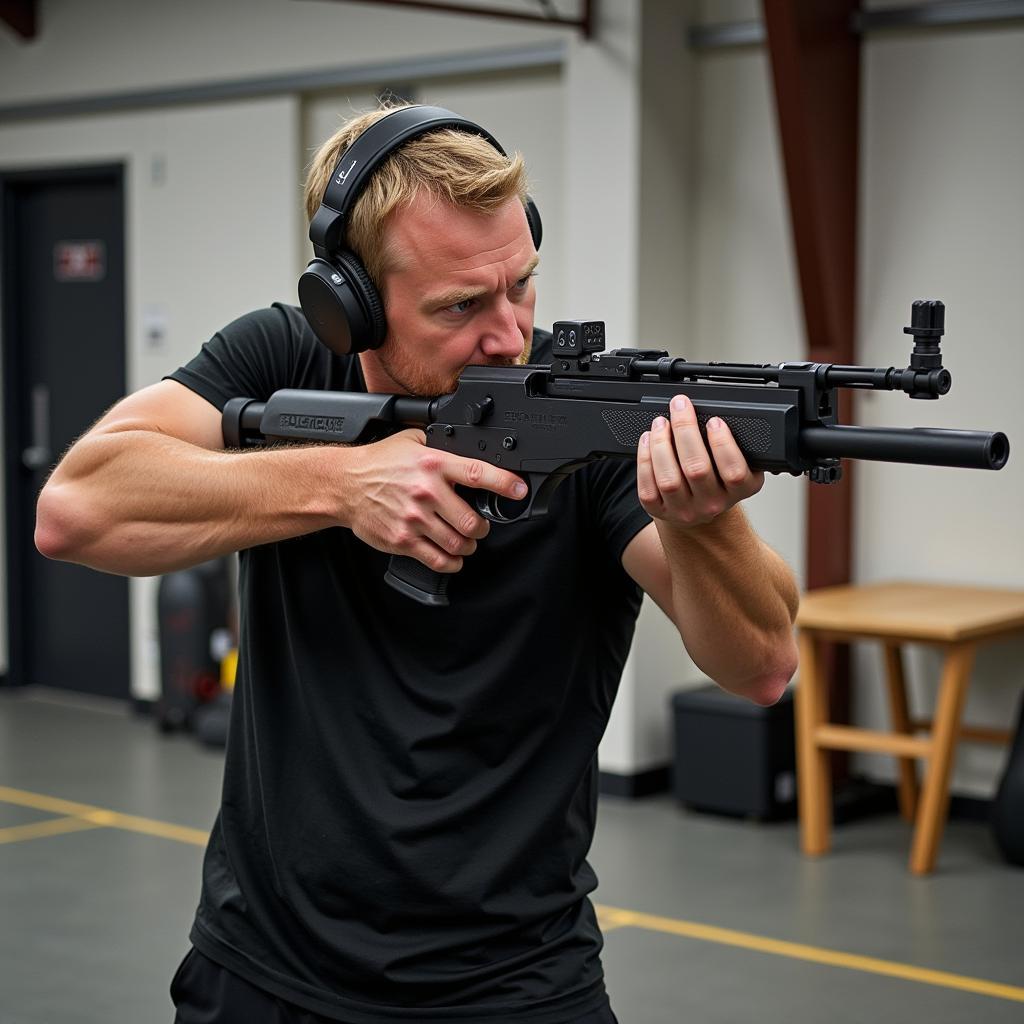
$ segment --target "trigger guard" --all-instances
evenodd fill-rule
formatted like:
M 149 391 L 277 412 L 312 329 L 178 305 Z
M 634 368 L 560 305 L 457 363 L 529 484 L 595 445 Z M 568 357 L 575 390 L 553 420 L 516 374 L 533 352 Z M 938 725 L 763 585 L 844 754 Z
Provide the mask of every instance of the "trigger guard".
M 532 487 L 526 497 L 518 500 L 509 499 L 488 490 L 479 490 L 475 492 L 476 505 L 477 509 L 482 516 L 492 522 L 502 524 L 512 523 L 528 517 L 533 498 L 533 492 Z M 508 514 L 503 510 L 502 505 L 506 506 L 507 510 L 513 514 Z

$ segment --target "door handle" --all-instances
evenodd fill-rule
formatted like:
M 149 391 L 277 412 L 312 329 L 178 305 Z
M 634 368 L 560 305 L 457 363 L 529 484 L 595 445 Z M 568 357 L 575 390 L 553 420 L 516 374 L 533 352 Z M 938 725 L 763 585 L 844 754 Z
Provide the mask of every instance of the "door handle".
M 31 398 L 31 419 L 32 427 L 31 444 L 22 451 L 22 462 L 27 469 L 35 471 L 48 468 L 51 462 L 49 416 L 49 387 L 44 384 L 38 384 L 32 387 Z

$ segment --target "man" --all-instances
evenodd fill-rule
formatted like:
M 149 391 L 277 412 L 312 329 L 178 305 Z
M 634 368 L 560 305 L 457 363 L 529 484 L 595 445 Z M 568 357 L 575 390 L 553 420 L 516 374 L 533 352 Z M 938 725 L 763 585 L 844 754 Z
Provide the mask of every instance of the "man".
M 319 344 L 299 310 L 280 306 L 250 314 L 219 332 L 187 366 L 116 405 L 70 450 L 40 495 L 36 541 L 42 553 L 114 572 L 149 576 L 239 550 L 242 638 L 222 806 L 208 846 L 190 952 L 171 985 L 180 1021 L 529 1021 L 535 1024 L 605 1024 L 614 1020 L 602 982 L 599 929 L 588 897 L 597 882 L 586 860 L 596 813 L 597 755 L 644 591 L 670 616 L 696 664 L 726 688 L 764 705 L 778 699 L 796 666 L 791 625 L 798 596 L 789 570 L 751 531 L 737 504 L 761 488 L 723 422 L 710 420 L 706 447 L 690 404 L 681 400 L 643 436 L 636 460 L 589 465 L 559 486 L 547 518 L 491 529 L 454 488 L 464 485 L 518 498 L 521 480 L 491 464 L 425 448 L 423 432 L 408 429 L 363 447 L 289 446 L 249 453 L 223 451 L 220 411 L 236 395 L 263 400 L 282 386 L 431 395 L 450 391 L 464 366 L 550 359 L 550 335 L 532 329 L 539 230 L 529 219 L 523 164 L 471 130 L 442 129 L 393 145 L 360 189 L 333 260 L 360 260 L 383 305 L 381 338 L 348 355 Z M 316 155 L 307 181 L 307 208 L 317 236 L 325 190 L 347 185 L 357 141 L 388 112 L 375 112 L 347 124 Z M 408 555 L 452 578 L 448 608 L 422 608 L 382 582 L 391 554 Z

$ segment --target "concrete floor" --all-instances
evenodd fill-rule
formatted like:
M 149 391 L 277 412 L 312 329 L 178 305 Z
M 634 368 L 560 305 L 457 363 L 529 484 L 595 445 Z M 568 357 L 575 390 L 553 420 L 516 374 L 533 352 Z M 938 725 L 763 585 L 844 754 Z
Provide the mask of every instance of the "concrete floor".
M 684 812 L 666 797 L 635 801 L 603 799 L 592 859 L 602 883 L 596 895 L 606 927 L 605 965 L 613 1004 L 622 1024 L 852 1022 L 1017 1022 L 1024 1020 L 1024 873 L 1001 862 L 985 825 L 955 820 L 948 825 L 935 874 L 922 879 L 908 875 L 909 828 L 893 816 L 861 821 L 836 830 L 833 854 L 814 862 L 799 855 L 795 823 L 759 824 Z M 203 834 L 212 822 L 219 799 L 221 761 L 187 736 L 160 737 L 151 722 L 119 707 L 50 693 L 0 691 L 0 1024 L 145 1024 L 171 1020 L 168 981 L 184 951 L 198 890 Z M 116 816 L 98 817 L 89 808 L 111 810 Z

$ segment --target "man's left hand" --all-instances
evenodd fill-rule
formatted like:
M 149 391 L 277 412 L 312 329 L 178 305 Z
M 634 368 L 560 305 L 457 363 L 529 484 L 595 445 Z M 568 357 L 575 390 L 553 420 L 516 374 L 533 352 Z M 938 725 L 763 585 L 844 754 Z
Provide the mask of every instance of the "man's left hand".
M 676 395 L 671 402 L 670 422 L 659 416 L 640 440 L 637 465 L 639 498 L 642 506 L 653 518 L 686 527 L 705 525 L 734 505 L 759 491 L 764 484 L 764 472 L 751 470 L 726 423 L 719 416 L 709 419 L 706 426 L 708 444 L 702 437 L 693 405 L 686 396 Z

